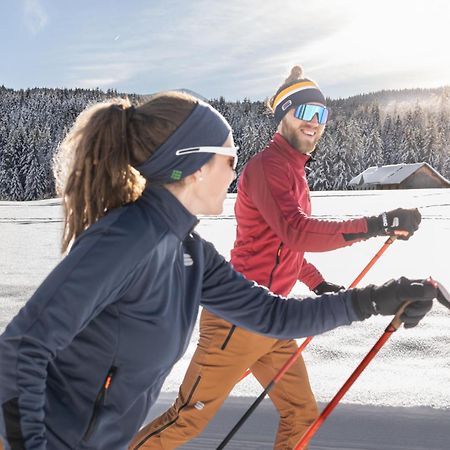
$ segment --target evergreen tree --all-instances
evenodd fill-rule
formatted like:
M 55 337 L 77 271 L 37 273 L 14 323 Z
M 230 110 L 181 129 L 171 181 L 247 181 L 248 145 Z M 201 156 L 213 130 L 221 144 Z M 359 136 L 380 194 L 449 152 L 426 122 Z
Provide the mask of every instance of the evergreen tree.
M 39 162 L 38 158 L 37 151 L 33 149 L 28 155 L 27 166 L 27 172 L 25 181 L 24 194 L 24 200 L 33 200 L 43 198 L 45 197 L 46 185 L 46 174 L 43 166 Z
M 418 155 L 417 151 L 416 138 L 415 123 L 412 112 L 408 112 L 406 118 L 403 122 L 403 126 L 402 133 L 399 143 L 399 154 L 401 163 L 416 163 L 418 160 Z
M 23 200 L 23 186 L 19 176 L 20 169 L 20 165 L 13 145 L 8 144 L 4 147 L 2 157 L 0 161 L 0 195 L 2 200 Z
M 367 167 L 383 165 L 384 161 L 383 154 L 383 144 L 381 136 L 381 125 L 379 109 L 378 105 L 373 105 L 369 110 L 367 114 L 367 119 L 364 124 L 364 128 L 362 131 L 362 145 L 363 147 L 362 152 L 365 163 Z
M 332 156 L 334 153 L 335 144 L 334 143 L 334 128 L 333 124 L 330 124 L 323 135 L 313 155 L 313 161 L 308 165 L 307 176 L 309 185 L 312 190 L 328 190 L 332 189 L 333 182 L 332 181 L 334 176 L 332 164 Z

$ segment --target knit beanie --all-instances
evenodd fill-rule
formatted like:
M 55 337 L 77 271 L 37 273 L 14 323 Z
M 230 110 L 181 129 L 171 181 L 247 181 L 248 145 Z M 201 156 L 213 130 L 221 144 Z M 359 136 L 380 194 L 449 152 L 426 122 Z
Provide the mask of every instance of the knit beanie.
M 319 103 L 325 106 L 326 104 L 326 100 L 317 83 L 307 78 L 303 78 L 303 69 L 299 66 L 294 66 L 291 71 L 290 75 L 282 86 L 277 91 L 270 101 L 269 104 L 274 114 L 275 118 L 278 124 L 290 109 L 301 104 L 312 103 Z

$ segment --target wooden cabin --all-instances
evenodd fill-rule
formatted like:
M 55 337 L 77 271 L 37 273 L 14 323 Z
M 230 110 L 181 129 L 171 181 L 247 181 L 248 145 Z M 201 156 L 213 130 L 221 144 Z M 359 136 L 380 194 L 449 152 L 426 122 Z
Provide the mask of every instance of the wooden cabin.
M 348 187 L 351 189 L 365 190 L 370 189 L 408 189 L 431 188 L 450 188 L 450 181 L 445 178 L 429 165 L 423 162 L 422 163 L 404 164 L 400 164 L 370 167 L 360 174 L 355 177 L 349 182 Z

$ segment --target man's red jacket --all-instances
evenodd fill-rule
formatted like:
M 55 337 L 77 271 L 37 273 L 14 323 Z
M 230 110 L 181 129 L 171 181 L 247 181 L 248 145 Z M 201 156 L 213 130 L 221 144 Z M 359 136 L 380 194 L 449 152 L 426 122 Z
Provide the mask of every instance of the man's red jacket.
M 305 165 L 310 157 L 295 150 L 280 134 L 276 133 L 267 147 L 248 162 L 241 175 L 238 185 L 238 193 L 235 205 L 235 212 L 237 223 L 237 235 L 231 255 L 231 261 L 235 269 L 257 283 L 267 287 L 275 293 L 286 296 L 291 290 L 298 278 L 312 290 L 324 280 L 319 271 L 303 257 L 305 252 L 324 252 L 350 245 L 362 239 L 344 240 L 343 233 L 367 233 L 367 223 L 365 218 L 342 221 L 319 220 L 311 217 L 311 208 L 310 193 L 305 172 Z

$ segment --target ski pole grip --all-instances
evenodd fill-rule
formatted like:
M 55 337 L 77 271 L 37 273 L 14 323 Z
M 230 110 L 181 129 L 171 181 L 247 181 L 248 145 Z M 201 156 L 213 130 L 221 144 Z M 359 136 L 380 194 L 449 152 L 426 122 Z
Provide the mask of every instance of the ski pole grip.
M 402 323 L 401 316 L 406 308 L 406 307 L 412 302 L 408 300 L 403 303 L 397 311 L 394 317 L 386 329 L 386 331 L 396 331 L 400 328 Z

